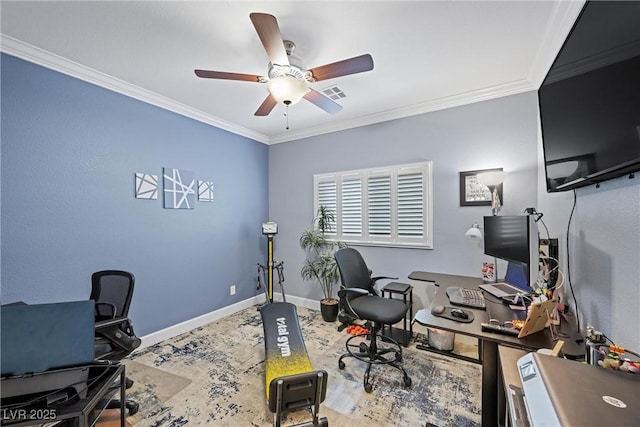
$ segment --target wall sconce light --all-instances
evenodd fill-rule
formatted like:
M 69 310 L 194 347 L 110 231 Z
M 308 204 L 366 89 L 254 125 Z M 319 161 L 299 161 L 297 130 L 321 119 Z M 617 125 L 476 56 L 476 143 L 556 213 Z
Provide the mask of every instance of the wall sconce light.
M 473 240 L 481 240 L 482 238 L 482 234 L 479 226 L 477 222 L 474 222 L 472 226 L 467 230 L 465 234 L 465 238 Z

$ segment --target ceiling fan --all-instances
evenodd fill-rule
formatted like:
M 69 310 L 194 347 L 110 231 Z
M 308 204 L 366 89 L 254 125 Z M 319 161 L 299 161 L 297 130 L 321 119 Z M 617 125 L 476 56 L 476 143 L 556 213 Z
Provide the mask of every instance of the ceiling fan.
M 373 69 L 373 60 L 370 54 L 366 54 L 325 65 L 307 69 L 298 58 L 292 55 L 296 45 L 288 40 L 283 40 L 280 31 L 276 18 L 272 15 L 263 13 L 251 13 L 250 18 L 270 60 L 267 76 L 195 69 L 195 73 L 198 77 L 205 78 L 234 80 L 261 83 L 266 83 L 269 94 L 255 113 L 256 116 L 267 116 L 279 102 L 287 106 L 297 103 L 302 97 L 329 113 L 335 113 L 341 110 L 342 106 L 312 88 L 307 84 L 347 75 L 369 71 Z

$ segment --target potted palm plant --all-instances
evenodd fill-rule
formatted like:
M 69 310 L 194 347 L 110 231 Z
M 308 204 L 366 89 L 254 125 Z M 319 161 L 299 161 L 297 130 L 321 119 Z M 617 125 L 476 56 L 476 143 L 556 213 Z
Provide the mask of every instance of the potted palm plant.
M 313 228 L 305 229 L 300 238 L 300 246 L 306 253 L 305 262 L 300 274 L 304 280 L 310 280 L 319 284 L 323 292 L 323 298 L 320 302 L 322 316 L 325 321 L 332 322 L 336 320 L 338 313 L 338 301 L 334 296 L 334 286 L 339 278 L 338 268 L 333 254 L 338 248 L 346 246 L 345 243 L 327 240 L 326 233 L 331 231 L 336 218 L 333 212 L 321 204 L 313 221 Z

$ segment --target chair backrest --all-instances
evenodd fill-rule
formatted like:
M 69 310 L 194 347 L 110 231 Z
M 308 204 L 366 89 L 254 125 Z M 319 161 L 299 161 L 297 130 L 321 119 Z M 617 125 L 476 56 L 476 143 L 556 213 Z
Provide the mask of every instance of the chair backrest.
M 96 305 L 96 317 L 98 321 L 101 318 L 112 318 L 128 317 L 128 314 L 134 288 L 135 278 L 133 274 L 127 271 L 115 270 L 105 270 L 96 272 L 92 274 L 92 287 L 90 299 L 95 301 Z M 105 307 L 112 306 L 115 312 L 109 313 Z
M 341 283 L 344 288 L 360 288 L 365 289 L 371 292 L 373 291 L 370 271 L 360 253 L 354 248 L 347 247 L 337 250 L 334 255 L 340 273 Z

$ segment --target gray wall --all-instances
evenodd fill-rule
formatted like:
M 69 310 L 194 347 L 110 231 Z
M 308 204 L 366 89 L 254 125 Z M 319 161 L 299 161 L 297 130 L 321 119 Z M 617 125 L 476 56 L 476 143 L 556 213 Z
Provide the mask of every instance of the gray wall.
M 279 223 L 281 232 L 277 238 L 276 258 L 286 261 L 287 292 L 304 298 L 321 299 L 321 293 L 315 284 L 301 281 L 299 274 L 304 258 L 297 241 L 302 230 L 310 225 L 313 217 L 312 174 L 430 160 L 434 160 L 434 250 L 358 247 L 376 275 L 396 275 L 403 281 L 411 271 L 418 270 L 477 276 L 482 262 L 493 260 L 484 256 L 482 243 L 464 239 L 464 233 L 471 224 L 490 214 L 489 207 L 459 207 L 459 171 L 502 167 L 505 171 L 503 214 L 522 214 L 525 208 L 533 207 L 544 214 L 543 219 L 552 236 L 560 239 L 560 254 L 563 271 L 567 272 L 566 232 L 573 201 L 573 193 L 547 194 L 545 184 L 536 92 L 531 92 L 508 97 L 276 145 L 269 147 L 269 181 L 270 218 Z M 575 300 L 567 283 L 563 298 L 575 311 L 576 299 L 582 328 L 592 324 L 618 343 L 631 349 L 640 350 L 640 271 L 640 180 L 624 177 L 601 184 L 601 188 L 589 187 L 577 190 L 577 205 L 569 233 L 570 270 Z M 420 282 L 412 282 L 417 298 L 417 309 L 427 304 L 429 298 Z M 540 235 L 546 236 L 546 230 L 539 224 Z
M 270 218 L 279 223 L 280 232 L 276 240 L 276 259 L 284 260 L 287 277 L 287 291 L 293 295 L 313 299 L 321 299 L 320 289 L 311 282 L 302 282 L 299 272 L 305 257 L 297 241 L 302 231 L 311 224 L 313 216 L 313 175 L 317 173 L 365 168 L 432 160 L 434 188 L 434 249 L 395 249 L 376 247 L 359 247 L 374 274 L 396 276 L 405 281 L 410 273 L 415 270 L 479 276 L 482 262 L 493 260 L 484 256 L 482 243 L 465 239 L 464 234 L 474 221 L 482 223 L 482 216 L 491 214 L 491 207 L 459 207 L 459 171 L 502 167 L 505 171 L 503 214 L 522 214 L 525 208 L 536 205 L 537 185 L 536 93 L 527 93 L 504 98 L 324 135 L 269 147 L 269 182 Z M 422 290 L 417 289 L 421 295 L 418 306 L 425 303 Z
M 564 292 L 566 299 L 575 307 L 577 301 L 579 319 L 583 331 L 587 325 L 592 325 L 618 344 L 640 353 L 640 175 L 631 180 L 626 176 L 602 183 L 599 188 L 591 186 L 575 190 L 575 210 L 570 221 L 574 198 L 574 192 L 547 193 L 544 182 L 542 147 L 539 143 L 539 210 L 545 213 L 544 219 L 552 236 L 560 238 L 560 257 L 563 271 L 567 273 Z M 567 248 L 567 228 L 569 237 Z

